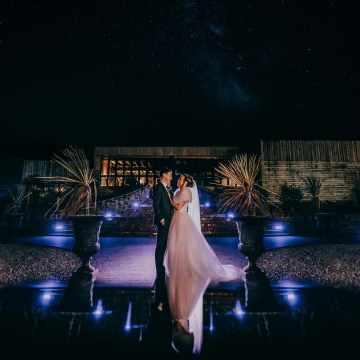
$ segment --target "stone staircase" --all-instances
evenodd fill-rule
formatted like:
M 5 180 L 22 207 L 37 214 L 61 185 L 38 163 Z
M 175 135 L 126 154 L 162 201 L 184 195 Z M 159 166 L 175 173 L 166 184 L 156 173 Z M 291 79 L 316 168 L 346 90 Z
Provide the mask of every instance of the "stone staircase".
M 153 225 L 153 211 L 151 206 L 147 207 L 141 207 L 138 209 L 131 209 L 124 214 L 113 217 L 108 217 L 103 223 L 101 230 L 101 236 L 125 236 L 140 237 L 147 236 L 151 237 L 156 235 L 157 230 L 155 225 Z M 235 222 L 234 222 L 222 215 L 216 214 L 213 209 L 201 207 L 202 233 L 203 231 L 204 236 L 238 236 L 238 232 Z
M 107 200 L 100 204 L 101 213 L 108 216 L 102 225 L 101 232 L 101 236 L 156 236 L 156 227 L 153 223 L 153 218 L 152 201 L 149 187 L 146 186 L 141 189 L 135 191 L 118 197 Z M 238 236 L 237 228 L 235 223 L 222 214 L 218 214 L 215 206 L 217 194 L 199 186 L 199 195 L 201 206 L 202 231 L 205 236 Z
M 157 229 L 153 222 L 153 217 L 152 200 L 149 186 L 144 186 L 134 191 L 98 202 L 96 209 L 92 208 L 93 212 L 106 216 L 101 228 L 100 236 L 119 237 L 152 237 L 156 236 Z M 235 223 L 222 214 L 217 214 L 215 205 L 217 194 L 213 194 L 206 190 L 199 188 L 199 195 L 201 206 L 202 231 L 205 236 L 238 236 L 237 228 Z M 73 235 L 72 221 L 61 221 L 55 218 L 49 219 L 43 219 L 40 217 L 30 221 L 23 230 L 26 230 L 33 235 Z M 31 224 L 36 224 L 36 228 L 31 228 Z

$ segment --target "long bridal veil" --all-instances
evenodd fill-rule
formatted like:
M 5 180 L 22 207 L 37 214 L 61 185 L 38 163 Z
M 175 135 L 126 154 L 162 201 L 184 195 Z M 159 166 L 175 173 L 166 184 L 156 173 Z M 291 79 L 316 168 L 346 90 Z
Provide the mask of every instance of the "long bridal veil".
M 221 265 L 215 253 L 208 243 L 201 231 L 200 204 L 197 184 L 195 182 L 192 188 L 184 188 L 174 194 L 174 199 L 179 202 L 183 201 L 187 201 L 187 210 L 175 212 L 170 226 L 168 240 L 167 251 L 164 258 L 164 265 L 166 270 L 168 297 L 173 317 L 186 323 L 186 319 L 190 320 L 188 329 L 194 336 L 193 353 L 200 353 L 201 351 L 203 336 L 203 296 L 209 284 L 234 280 L 240 278 L 240 269 L 232 265 Z
M 193 353 L 200 353 L 202 344 L 203 332 L 203 296 L 200 296 L 191 315 L 189 319 L 189 331 L 194 334 L 194 342 Z M 188 213 L 193 220 L 200 233 L 201 231 L 200 204 L 198 191 L 196 182 L 194 180 L 192 189 L 190 188 L 192 195 L 192 201 L 188 205 Z
M 188 204 L 188 213 L 193 220 L 199 232 L 199 236 L 195 236 L 197 244 L 193 250 L 198 255 L 198 260 L 194 265 L 194 273 L 197 272 L 197 277 L 192 280 L 202 289 L 201 296 L 199 296 L 193 311 L 189 318 L 189 331 L 194 333 L 194 342 L 193 353 L 200 353 L 202 344 L 203 334 L 203 295 L 210 283 L 226 282 L 237 279 L 244 278 L 244 271 L 241 269 L 233 265 L 221 265 L 216 255 L 201 232 L 200 204 L 198 190 L 196 182 L 194 180 L 194 186 L 190 188 L 192 195 L 192 200 Z M 202 261 L 198 261 L 201 257 Z
M 188 205 L 188 213 L 191 217 L 195 223 L 199 231 L 201 232 L 201 228 L 200 209 L 200 204 L 198 191 L 196 182 L 194 180 L 193 182 L 193 186 L 194 187 L 190 188 L 192 195 L 192 200 Z

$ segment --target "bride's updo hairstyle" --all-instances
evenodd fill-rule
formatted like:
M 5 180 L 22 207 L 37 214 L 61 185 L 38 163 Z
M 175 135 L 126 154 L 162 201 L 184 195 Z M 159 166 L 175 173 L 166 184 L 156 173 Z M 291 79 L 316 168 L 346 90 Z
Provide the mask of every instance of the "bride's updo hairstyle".
M 187 181 L 187 187 L 188 187 L 192 188 L 194 184 L 194 181 L 192 176 L 188 174 L 183 174 L 180 176 L 184 176 L 184 180 Z

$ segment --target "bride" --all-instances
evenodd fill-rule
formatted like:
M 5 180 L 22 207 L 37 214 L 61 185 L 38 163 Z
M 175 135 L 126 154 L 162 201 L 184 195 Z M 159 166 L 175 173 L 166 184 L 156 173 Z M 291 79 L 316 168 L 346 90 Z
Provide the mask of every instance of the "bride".
M 239 279 L 244 279 L 246 273 L 234 265 L 221 265 L 214 252 L 201 232 L 199 196 L 196 183 L 190 175 L 182 173 L 177 182 L 178 187 L 171 202 L 175 210 L 169 230 L 167 247 L 164 258 L 164 263 L 166 274 L 166 282 L 169 304 L 174 325 L 173 335 L 172 336 L 174 349 L 179 352 L 188 351 L 198 355 L 201 351 L 203 324 L 203 295 L 210 283 L 214 284 Z

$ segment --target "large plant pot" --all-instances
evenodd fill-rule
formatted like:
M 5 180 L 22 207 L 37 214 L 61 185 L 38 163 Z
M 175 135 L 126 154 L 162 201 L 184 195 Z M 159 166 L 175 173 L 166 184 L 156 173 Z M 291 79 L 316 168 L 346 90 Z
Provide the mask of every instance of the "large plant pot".
M 22 225 L 22 221 L 24 217 L 24 214 L 18 213 L 10 213 L 6 215 L 7 227 L 8 242 L 10 243 L 14 243 Z
M 237 225 L 239 236 L 239 243 L 238 248 L 241 253 L 246 256 L 248 261 L 248 265 L 243 269 L 246 271 L 256 271 L 256 260 L 265 250 L 263 242 L 264 234 L 265 229 L 270 219 L 267 217 L 238 217 L 233 219 Z
M 86 271 L 85 272 L 83 268 L 79 268 L 70 278 L 68 284 L 63 297 L 56 311 L 73 312 L 93 312 L 93 289 L 94 283 L 96 276 L 97 271 L 90 273 Z
M 90 265 L 90 261 L 93 255 L 94 255 L 99 251 L 100 247 L 99 240 L 100 230 L 105 217 L 100 215 L 91 215 L 87 216 L 70 216 L 69 218 L 73 224 L 75 241 L 73 247 L 72 251 L 81 258 L 83 262 L 82 267 L 82 271 L 87 272 L 94 272 L 95 268 Z
M 275 296 L 269 280 L 265 273 L 262 272 L 259 268 L 255 266 L 252 271 L 246 273 L 245 282 L 245 312 L 274 312 L 282 310 Z

